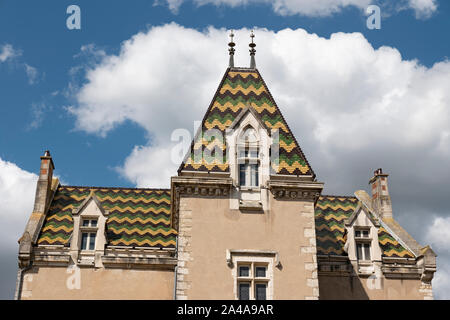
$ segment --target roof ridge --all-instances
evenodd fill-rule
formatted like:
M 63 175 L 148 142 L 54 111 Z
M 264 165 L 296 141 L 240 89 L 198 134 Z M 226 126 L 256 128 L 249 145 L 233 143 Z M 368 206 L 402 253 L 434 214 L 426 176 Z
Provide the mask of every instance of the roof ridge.
M 116 187 L 96 186 L 85 186 L 67 185 L 61 185 L 57 188 L 78 188 L 97 189 L 110 189 L 129 190 L 141 190 L 160 191 L 169 191 L 172 189 L 166 188 L 148 188 L 124 187 Z
M 339 195 L 320 195 L 320 197 L 329 197 L 344 198 L 352 198 L 356 199 L 356 197 L 355 196 Z

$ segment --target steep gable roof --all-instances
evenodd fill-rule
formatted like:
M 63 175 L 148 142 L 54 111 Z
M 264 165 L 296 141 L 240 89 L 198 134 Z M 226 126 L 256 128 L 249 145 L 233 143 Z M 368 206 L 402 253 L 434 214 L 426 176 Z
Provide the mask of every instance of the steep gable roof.
M 38 239 L 38 245 L 63 245 L 68 246 L 70 237 L 73 231 L 73 225 L 72 210 L 78 208 L 93 193 L 103 209 L 110 211 L 106 224 L 107 241 L 109 245 L 123 246 L 175 248 L 177 232 L 171 227 L 170 190 L 160 189 L 103 188 L 99 187 L 85 187 L 59 186 L 50 206 L 42 229 Z
M 344 247 L 346 240 L 345 220 L 351 217 L 358 205 L 359 201 L 356 197 L 340 196 L 321 196 L 317 202 L 315 208 L 315 218 L 317 246 L 317 254 L 322 255 L 338 255 L 345 256 L 348 254 L 344 251 Z M 382 256 L 389 257 L 414 258 L 414 254 L 404 247 L 382 226 L 378 230 L 378 240 L 382 252 Z
M 225 132 L 244 108 L 248 106 L 253 108 L 261 121 L 269 132 L 273 129 L 279 129 L 279 165 L 271 164 L 277 174 L 292 175 L 315 175 L 312 169 L 274 100 L 258 70 L 247 68 L 228 68 L 202 121 L 201 129 L 192 142 L 190 151 L 180 167 L 179 172 L 183 170 L 192 171 L 229 172 L 229 165 L 226 156 L 226 149 Z M 207 131 L 211 129 L 219 130 L 222 134 L 222 140 L 208 135 Z M 216 159 L 213 152 L 220 152 L 224 155 L 223 159 Z M 205 150 L 209 151 L 206 155 Z

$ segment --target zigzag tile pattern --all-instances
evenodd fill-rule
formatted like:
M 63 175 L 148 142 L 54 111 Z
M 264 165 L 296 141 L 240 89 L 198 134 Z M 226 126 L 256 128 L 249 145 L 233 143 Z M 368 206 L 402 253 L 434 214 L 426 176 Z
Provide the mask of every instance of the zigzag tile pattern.
M 317 248 L 317 254 L 322 255 L 342 255 L 346 256 L 348 254 L 344 251 L 344 247 L 346 240 L 346 231 L 344 223 L 345 219 L 351 216 L 358 203 L 357 197 L 321 196 L 316 204 L 315 211 L 316 238 Z M 379 243 L 383 256 L 396 257 L 413 258 L 413 254 L 406 249 L 397 241 L 381 226 L 378 233 Z
M 406 249 L 396 240 L 387 232 L 387 230 L 380 226 L 378 233 L 379 243 L 383 253 L 383 256 L 391 257 L 412 258 L 415 256 Z
M 315 211 L 316 238 L 317 248 L 317 254 L 322 255 L 347 255 L 343 248 L 346 240 L 346 231 L 344 223 L 344 219 L 348 218 L 353 212 L 357 205 L 358 201 L 355 197 L 343 197 L 321 196 L 316 204 Z
M 242 110 L 248 105 L 254 109 L 267 129 L 279 129 L 280 134 L 279 153 L 279 163 L 272 163 L 275 173 L 291 175 L 312 175 L 313 173 L 305 157 L 266 86 L 259 72 L 254 69 L 228 69 L 206 114 L 202 124 L 202 132 L 205 133 L 209 130 L 215 131 L 225 137 L 225 131 L 233 122 Z M 229 172 L 229 167 L 226 155 L 226 142 L 212 134 L 208 136 L 197 136 L 192 144 L 190 157 L 180 167 L 185 170 L 196 171 Z
M 68 245 L 73 229 L 72 209 L 78 207 L 93 191 L 104 209 L 110 212 L 106 225 L 107 240 L 109 245 L 149 247 L 175 248 L 177 232 L 171 228 L 170 190 L 107 188 L 99 188 L 60 186 L 57 191 L 50 207 L 38 240 L 38 244 L 57 245 Z

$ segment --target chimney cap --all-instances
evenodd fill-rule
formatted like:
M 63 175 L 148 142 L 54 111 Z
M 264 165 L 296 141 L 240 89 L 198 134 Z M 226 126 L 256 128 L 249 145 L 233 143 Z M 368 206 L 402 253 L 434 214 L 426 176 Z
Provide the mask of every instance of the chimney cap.
M 46 157 L 50 157 L 51 155 L 50 156 L 50 152 L 51 151 L 47 150 L 44 152 L 44 156 Z
M 378 169 L 374 171 L 374 176 L 378 175 L 383 174 L 382 169 L 383 168 L 378 168 Z

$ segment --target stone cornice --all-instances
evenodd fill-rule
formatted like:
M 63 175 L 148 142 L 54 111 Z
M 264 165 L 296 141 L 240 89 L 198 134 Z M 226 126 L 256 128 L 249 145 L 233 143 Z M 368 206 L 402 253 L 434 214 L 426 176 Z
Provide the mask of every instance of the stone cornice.
M 311 200 L 315 202 L 317 201 L 320 195 L 323 188 L 323 183 L 317 182 L 290 181 L 286 180 L 284 181 L 278 180 L 268 180 L 268 187 L 276 200 Z
M 173 176 L 171 179 L 171 192 L 172 214 L 172 227 L 176 230 L 178 230 L 178 221 L 180 196 L 183 195 L 203 197 L 229 197 L 233 183 L 231 178 L 227 177 L 222 178 L 212 177 L 199 177 L 177 176 Z

